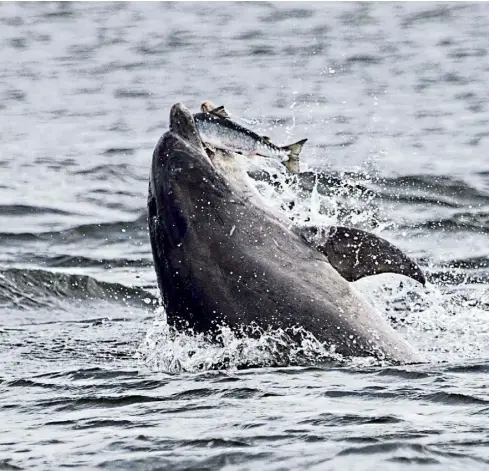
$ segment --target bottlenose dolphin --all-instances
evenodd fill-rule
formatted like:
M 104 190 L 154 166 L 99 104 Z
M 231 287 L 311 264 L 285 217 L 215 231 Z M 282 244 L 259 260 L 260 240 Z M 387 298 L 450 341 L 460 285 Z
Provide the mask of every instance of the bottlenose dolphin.
M 404 274 L 424 283 L 424 277 L 418 266 L 390 243 L 371 234 L 350 228 L 338 227 L 325 231 L 314 228 L 293 228 L 289 220 L 266 206 L 245 172 L 230 159 L 207 156 L 192 115 L 182 104 L 175 104 L 170 111 L 170 129 L 159 139 L 153 154 L 148 195 L 149 229 L 155 269 L 159 287 L 169 324 L 180 330 L 189 329 L 195 332 L 216 333 L 220 325 L 226 325 L 239 332 L 247 332 L 247 327 L 256 326 L 265 329 L 304 329 L 337 353 L 346 356 L 371 356 L 401 363 L 422 361 L 421 357 L 354 289 L 348 281 L 387 271 Z

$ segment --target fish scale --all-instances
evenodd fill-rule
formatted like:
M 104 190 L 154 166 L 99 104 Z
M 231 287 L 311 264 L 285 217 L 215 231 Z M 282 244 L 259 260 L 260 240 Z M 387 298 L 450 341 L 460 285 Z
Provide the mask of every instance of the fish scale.
M 296 143 L 282 147 L 277 146 L 264 137 L 236 123 L 229 119 L 210 113 L 198 113 L 193 116 L 202 141 L 216 148 L 229 151 L 241 153 L 250 156 L 257 155 L 265 157 L 272 157 L 276 158 L 287 159 L 284 163 L 291 172 L 297 173 L 299 169 L 298 158 L 300 152 L 307 139 L 302 140 Z

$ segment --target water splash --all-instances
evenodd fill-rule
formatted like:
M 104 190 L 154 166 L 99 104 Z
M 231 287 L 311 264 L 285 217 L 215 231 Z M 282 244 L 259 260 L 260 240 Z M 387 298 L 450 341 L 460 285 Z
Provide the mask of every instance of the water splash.
M 205 335 L 178 332 L 168 325 L 165 310 L 161 307 L 157 310 L 156 317 L 145 338 L 138 349 L 136 356 L 144 365 L 152 370 L 172 373 L 204 371 L 214 369 L 228 369 L 233 370 L 245 367 L 272 366 L 307 365 L 329 362 L 342 363 L 344 358 L 320 342 L 311 334 L 298 327 L 289 331 L 281 330 L 264 330 L 256 327 L 252 337 L 241 333 L 236 333 L 226 326 L 221 327 L 217 336 L 217 342 Z M 299 343 L 293 342 L 291 336 L 300 335 L 301 339 Z
M 340 224 L 346 224 L 357 227 L 369 228 L 383 226 L 387 226 L 386 222 L 380 219 L 379 212 L 373 203 L 376 194 L 368 190 L 366 186 L 359 184 L 368 182 L 368 178 L 364 175 L 356 179 L 350 174 L 328 175 L 322 172 L 307 171 L 304 167 L 302 174 L 291 176 L 280 162 L 272 159 L 262 159 L 258 162 L 253 162 L 250 171 L 255 180 L 255 186 L 266 200 L 274 209 L 283 213 L 292 221 L 298 225 L 315 225 L 323 227 Z
M 419 349 L 430 362 L 468 360 L 486 358 L 489 353 L 489 324 L 487 320 L 489 305 L 489 291 L 485 285 L 477 284 L 471 286 L 469 275 L 464 280 L 460 272 L 461 283 L 449 287 L 445 283 L 429 284 L 426 289 L 411 280 L 388 274 L 364 279 L 354 284 L 378 311 L 385 314 L 389 321 L 405 338 Z M 340 174 L 339 178 L 343 184 L 326 194 L 319 181 L 325 176 L 316 172 L 313 187 L 305 191 L 297 180 L 290 182 L 290 178 L 283 169 L 269 163 L 262 167 L 267 171 L 273 170 L 274 182 L 273 189 L 268 182 L 260 182 L 258 189 L 276 209 L 283 212 L 298 225 L 309 224 L 325 227 L 337 224 L 344 224 L 367 229 L 381 236 L 384 231 L 398 228 L 396 222 L 382 219 L 374 194 L 366 195 L 357 189 L 358 182 L 365 185 L 375 178 L 373 174 L 360 169 L 357 175 Z M 428 275 L 436 269 L 431 262 L 425 269 Z M 450 274 L 455 275 L 455 270 L 450 270 Z M 276 186 L 283 189 L 277 192 Z M 296 202 L 291 206 L 290 201 Z
M 489 354 L 489 324 L 487 320 L 487 310 L 488 291 L 484 285 L 470 286 L 463 284 L 456 287 L 438 286 L 428 282 L 425 290 L 410 280 L 399 281 L 394 275 L 380 275 L 382 276 L 363 279 L 355 283 L 357 288 L 379 312 L 385 313 L 391 323 L 409 342 L 417 347 L 430 362 L 438 362 L 485 359 Z

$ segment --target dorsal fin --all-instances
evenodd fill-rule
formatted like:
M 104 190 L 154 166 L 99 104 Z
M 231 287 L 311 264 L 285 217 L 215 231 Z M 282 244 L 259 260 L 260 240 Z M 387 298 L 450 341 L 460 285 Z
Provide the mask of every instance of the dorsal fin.
M 340 226 L 334 226 L 327 230 L 312 226 L 300 229 L 301 236 L 319 251 L 325 255 L 335 270 L 348 281 L 355 281 L 364 277 L 384 273 L 393 273 L 405 275 L 425 285 L 426 281 L 425 277 L 419 266 L 399 249 L 386 240 L 368 232 L 357 229 Z

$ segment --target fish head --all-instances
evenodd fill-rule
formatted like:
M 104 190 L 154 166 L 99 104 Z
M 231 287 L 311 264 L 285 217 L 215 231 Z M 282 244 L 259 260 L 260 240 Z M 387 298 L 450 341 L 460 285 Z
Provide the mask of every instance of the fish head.
M 201 105 L 200 110 L 201 108 L 201 112 L 206 113 L 210 113 L 214 108 L 215 110 L 216 106 L 213 102 L 209 100 L 205 100 Z

